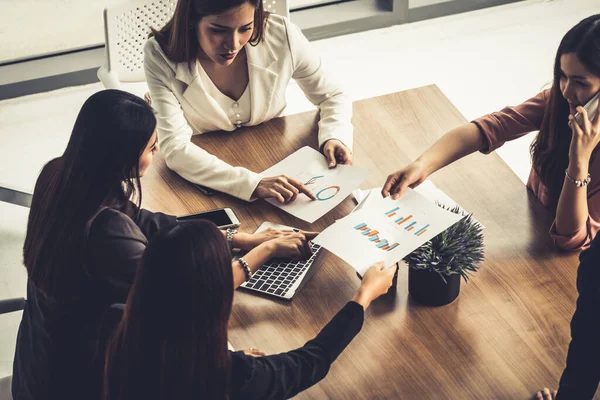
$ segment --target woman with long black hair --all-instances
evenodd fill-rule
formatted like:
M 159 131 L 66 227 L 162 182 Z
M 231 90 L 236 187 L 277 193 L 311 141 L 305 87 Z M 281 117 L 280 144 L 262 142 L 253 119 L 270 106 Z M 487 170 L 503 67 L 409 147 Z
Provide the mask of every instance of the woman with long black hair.
M 30 211 L 24 248 L 24 263 L 28 273 L 27 300 L 18 335 L 14 364 L 12 390 L 14 399 L 92 399 L 100 395 L 100 373 L 95 373 L 93 362 L 101 316 L 110 304 L 126 301 L 135 272 L 148 240 L 163 226 L 175 223 L 175 216 L 149 212 L 141 208 L 142 196 L 140 181 L 158 149 L 155 118 L 152 108 L 139 97 L 117 90 L 105 90 L 92 95 L 84 104 L 78 116 L 65 152 L 62 156 L 52 160 L 44 167 L 36 184 Z M 233 246 L 251 250 L 245 257 L 249 269 L 255 270 L 267 259 L 275 256 L 302 257 L 306 245 L 304 233 L 270 231 L 259 235 L 237 234 L 230 236 Z M 232 265 L 235 285 L 239 285 L 245 278 L 245 270 L 237 262 Z M 225 241 L 225 232 L 216 231 Z
M 255 350 L 231 352 L 227 348 L 227 328 L 233 301 L 232 277 L 228 247 L 223 237 L 216 234 L 217 228 L 211 222 L 191 221 L 163 229 L 151 240 L 144 255 L 123 313 L 116 308 L 107 314 L 104 337 L 108 340 L 105 369 L 104 400 L 118 400 L 139 399 L 151 400 L 244 399 L 282 399 L 291 397 L 315 384 L 325 377 L 331 365 L 343 350 L 361 330 L 365 309 L 391 286 L 396 266 L 384 270 L 382 262 L 374 265 L 364 274 L 362 283 L 353 299 L 344 306 L 321 331 L 317 336 L 302 347 L 290 352 L 267 356 Z

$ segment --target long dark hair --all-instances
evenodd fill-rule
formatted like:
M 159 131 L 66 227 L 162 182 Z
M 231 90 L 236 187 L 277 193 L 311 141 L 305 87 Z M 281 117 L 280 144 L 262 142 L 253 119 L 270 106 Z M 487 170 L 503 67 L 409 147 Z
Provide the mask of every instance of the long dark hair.
M 138 161 L 156 127 L 156 119 L 150 106 L 141 99 L 129 93 L 116 90 L 104 90 L 93 95 L 86 101 L 80 111 L 64 154 L 45 165 L 36 183 L 29 216 L 23 254 L 30 281 L 46 295 L 60 299 L 70 299 L 78 297 L 87 277 L 85 265 L 85 244 L 90 222 L 103 206 L 122 210 L 135 217 L 141 203 L 141 191 Z M 137 193 L 137 206 L 132 205 L 129 200 Z
M 163 51 L 172 62 L 194 62 L 198 56 L 199 44 L 196 34 L 197 25 L 203 17 L 222 13 L 232 8 L 248 3 L 255 7 L 253 34 L 249 42 L 253 47 L 263 40 L 265 25 L 269 13 L 264 11 L 263 0 L 178 0 L 173 16 L 161 30 L 152 29 L 150 37 L 155 36 Z
M 532 164 L 534 170 L 548 189 L 548 194 L 553 210 L 557 205 L 563 182 L 563 174 L 569 163 L 569 148 L 572 135 L 567 123 L 569 112 L 569 106 L 567 100 L 563 96 L 560 88 L 561 68 L 560 64 L 561 56 L 568 53 L 574 53 L 590 72 L 600 78 L 600 14 L 596 14 L 583 20 L 567 32 L 560 44 L 555 58 L 553 84 L 550 90 L 549 96 L 540 131 L 531 146 Z
M 136 398 L 148 400 L 225 399 L 228 395 L 228 386 L 230 362 L 227 347 L 227 326 L 233 299 L 233 280 L 230 251 L 223 235 L 213 223 L 206 221 L 190 221 L 162 229 L 148 244 L 127 301 L 124 314 L 108 346 L 105 365 L 104 400 L 126 400 Z

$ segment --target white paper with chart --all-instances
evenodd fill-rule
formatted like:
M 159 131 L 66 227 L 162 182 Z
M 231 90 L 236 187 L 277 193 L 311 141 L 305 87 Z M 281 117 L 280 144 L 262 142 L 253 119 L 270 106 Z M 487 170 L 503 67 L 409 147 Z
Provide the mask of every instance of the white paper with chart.
M 443 209 L 412 189 L 408 189 L 400 199 L 394 200 L 390 197 L 370 200 L 368 206 L 352 213 L 327 228 L 315 238 L 314 242 L 330 251 L 354 267 L 362 275 L 370 265 L 383 260 L 386 266 L 390 266 L 399 261 L 411 252 L 457 222 L 462 216 Z
M 311 223 L 330 211 L 347 197 L 352 191 L 358 187 L 368 174 L 369 170 L 361 167 L 339 165 L 329 170 L 325 156 L 310 147 L 303 147 L 272 167 L 263 172 L 262 176 L 275 176 L 283 174 L 302 182 L 315 194 L 317 200 L 311 200 L 303 194 L 299 195 L 295 201 L 289 204 L 280 204 L 276 199 L 267 199 L 269 203 L 299 218 Z

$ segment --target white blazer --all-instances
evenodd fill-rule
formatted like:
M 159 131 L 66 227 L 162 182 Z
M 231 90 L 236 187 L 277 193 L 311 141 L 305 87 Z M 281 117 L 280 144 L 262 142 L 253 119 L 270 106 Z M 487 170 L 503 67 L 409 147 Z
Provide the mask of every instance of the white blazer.
M 150 38 L 145 45 L 144 66 L 153 106 L 157 113 L 159 142 L 168 166 L 186 179 L 248 201 L 263 176 L 242 167 L 233 167 L 190 142 L 192 135 L 216 130 L 231 131 L 236 129 L 225 112 L 208 93 L 198 74 L 197 64 L 175 63 L 167 58 L 155 38 Z M 325 72 L 320 59 L 298 27 L 282 16 L 271 14 L 266 25 L 264 38 L 257 46 L 245 45 L 247 58 L 251 99 L 251 116 L 248 125 L 253 126 L 279 116 L 286 106 L 285 92 L 291 78 L 295 79 L 307 97 L 320 111 L 318 139 L 320 148 L 328 139 L 338 139 L 352 150 L 353 128 L 351 123 L 352 105 L 350 100 Z

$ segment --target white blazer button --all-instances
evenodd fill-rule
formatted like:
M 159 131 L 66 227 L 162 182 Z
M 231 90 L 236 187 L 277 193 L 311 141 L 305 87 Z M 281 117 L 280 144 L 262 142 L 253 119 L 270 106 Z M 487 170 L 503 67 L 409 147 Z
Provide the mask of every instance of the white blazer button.
M 234 102 L 232 106 L 232 107 L 236 108 L 240 105 L 239 104 L 238 102 Z
M 238 120 L 240 118 L 240 114 L 238 113 L 236 113 L 235 116 Z

